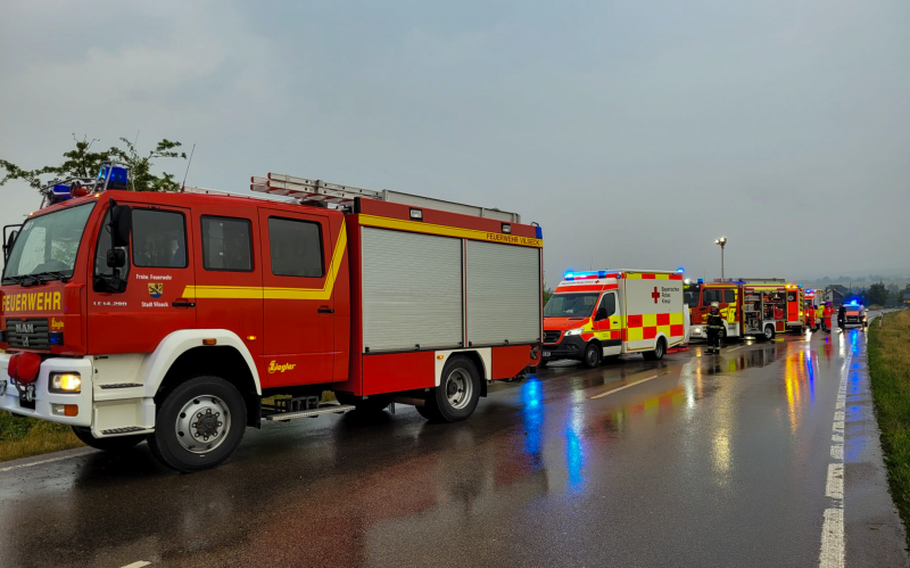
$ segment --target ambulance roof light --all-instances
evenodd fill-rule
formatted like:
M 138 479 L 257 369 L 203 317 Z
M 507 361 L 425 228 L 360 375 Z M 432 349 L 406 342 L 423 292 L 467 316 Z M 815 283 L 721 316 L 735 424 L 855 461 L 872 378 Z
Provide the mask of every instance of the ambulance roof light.
M 679 267 L 676 272 L 681 274 L 685 273 L 685 269 L 683 267 Z

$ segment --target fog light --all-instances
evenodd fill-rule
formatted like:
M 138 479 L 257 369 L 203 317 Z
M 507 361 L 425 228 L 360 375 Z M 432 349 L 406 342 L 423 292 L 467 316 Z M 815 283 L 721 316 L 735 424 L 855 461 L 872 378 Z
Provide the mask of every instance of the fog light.
M 77 393 L 81 392 L 81 376 L 77 373 L 53 373 L 50 378 L 49 391 L 55 393 Z
M 49 343 L 52 345 L 63 345 L 63 331 L 50 331 L 49 334 Z
M 59 416 L 74 417 L 78 416 L 78 405 L 72 404 L 52 404 L 52 414 Z

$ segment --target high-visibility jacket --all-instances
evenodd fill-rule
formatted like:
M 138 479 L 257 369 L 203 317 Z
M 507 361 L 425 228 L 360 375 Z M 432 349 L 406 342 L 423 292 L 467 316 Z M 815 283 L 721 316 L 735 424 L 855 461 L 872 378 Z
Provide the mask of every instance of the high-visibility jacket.
M 821 320 L 824 316 L 824 307 L 819 305 L 816 311 L 816 317 Z
M 707 327 L 710 329 L 715 329 L 720 330 L 724 329 L 724 322 L 723 318 L 719 312 L 717 313 L 709 313 L 707 317 Z

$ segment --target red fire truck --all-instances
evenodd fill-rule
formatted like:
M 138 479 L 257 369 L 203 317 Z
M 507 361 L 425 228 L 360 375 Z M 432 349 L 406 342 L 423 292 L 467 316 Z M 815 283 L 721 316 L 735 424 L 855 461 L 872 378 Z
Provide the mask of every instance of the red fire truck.
M 395 402 L 413 404 L 428 420 L 453 421 L 470 417 L 490 380 L 514 378 L 539 360 L 542 335 L 542 235 L 540 227 L 520 223 L 516 214 L 388 191 L 377 192 L 282 175 L 254 178 L 253 189 L 269 194 L 260 197 L 198 190 L 179 193 L 128 192 L 128 170 L 112 164 L 88 191 L 76 184 L 48 189 L 49 206 L 33 214 L 5 239 L 0 340 L 0 410 L 71 425 L 81 440 L 101 450 L 125 449 L 147 439 L 154 455 L 176 470 L 193 471 L 213 466 L 230 457 L 248 426 L 259 427 L 262 420 L 286 420 L 359 409 L 381 409 Z M 334 391 L 339 403 L 321 402 L 325 390 Z
M 788 283 L 785 285 L 786 295 L 786 328 L 794 331 L 801 332 L 806 325 L 806 316 L 804 308 L 804 292 L 801 285 Z
M 687 283 L 685 289 L 685 301 L 690 311 L 690 338 L 699 339 L 707 338 L 706 320 L 712 303 L 717 302 L 726 325 L 722 333 L 722 339 L 750 336 L 759 336 L 769 340 L 774 338 L 776 334 L 785 332 L 787 323 L 786 286 L 783 279 L 740 279 L 736 280 L 716 280 L 712 282 L 697 281 Z

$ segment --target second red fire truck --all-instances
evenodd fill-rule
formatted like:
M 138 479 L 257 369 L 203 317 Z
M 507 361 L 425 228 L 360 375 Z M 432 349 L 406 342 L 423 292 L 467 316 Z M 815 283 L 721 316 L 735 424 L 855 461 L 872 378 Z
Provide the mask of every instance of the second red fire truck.
M 414 404 L 425 418 L 452 422 L 470 417 L 491 380 L 513 378 L 538 362 L 542 337 L 542 236 L 540 227 L 522 224 L 515 214 L 387 191 L 378 192 L 281 175 L 254 179 L 253 189 L 270 194 L 264 198 L 210 193 L 141 193 L 129 191 L 128 171 L 110 164 L 94 186 L 60 184 L 46 192 L 51 205 L 35 213 L 3 244 L 7 258 L 2 280 L 0 410 L 68 424 L 85 443 L 105 450 L 125 449 L 147 439 L 154 455 L 176 470 L 192 471 L 214 466 L 231 456 L 248 426 L 259 426 L 261 420 L 287 420 L 361 408 L 381 409 L 395 401 Z M 341 405 L 321 402 L 324 390 L 334 391 Z M 282 396 L 264 405 L 265 397 Z
M 712 303 L 717 302 L 726 327 L 722 332 L 722 338 L 735 338 L 749 336 L 756 336 L 771 340 L 778 334 L 786 331 L 789 324 L 788 290 L 785 281 L 781 279 L 749 279 L 690 283 L 686 285 L 685 300 L 690 310 L 691 324 L 690 337 L 700 339 L 707 339 L 706 319 Z

